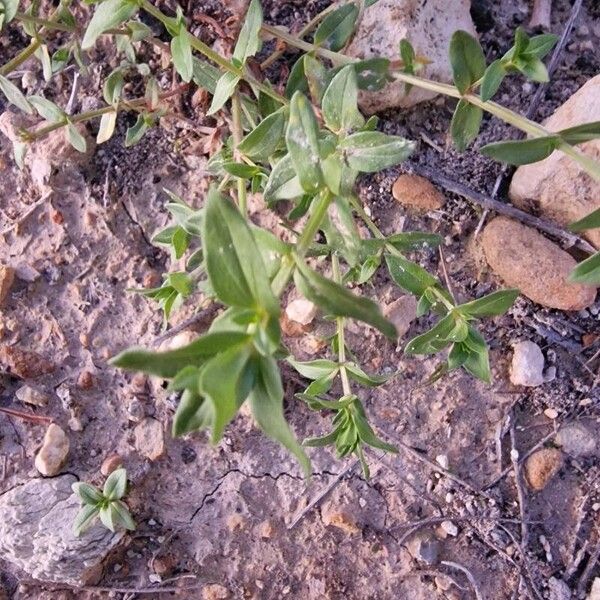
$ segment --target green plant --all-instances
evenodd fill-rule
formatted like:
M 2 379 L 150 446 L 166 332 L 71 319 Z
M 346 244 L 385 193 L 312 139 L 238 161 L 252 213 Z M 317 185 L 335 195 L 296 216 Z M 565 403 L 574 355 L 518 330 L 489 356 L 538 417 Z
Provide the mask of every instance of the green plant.
M 126 505 L 122 500 L 126 493 L 127 485 L 127 476 L 125 468 L 119 468 L 110 474 L 106 480 L 102 490 L 90 484 L 82 482 L 77 482 L 72 485 L 73 492 L 80 498 L 82 506 L 75 519 L 73 526 L 75 536 L 79 537 L 94 521 L 98 517 L 104 526 L 113 532 L 119 527 L 129 530 L 135 530 L 135 524 Z
M 518 290 L 504 290 L 459 305 L 440 281 L 407 256 L 440 244 L 439 236 L 418 232 L 405 232 L 385 237 L 365 212 L 354 190 L 357 177 L 396 165 L 415 151 L 413 142 L 377 131 L 377 117 L 364 118 L 357 106 L 358 91 L 381 89 L 391 79 L 458 99 L 450 130 L 457 149 L 464 150 L 478 135 L 484 110 L 528 134 L 531 139 L 488 144 L 481 151 L 497 159 L 522 164 L 542 159 L 555 149 L 568 154 L 594 178 L 600 179 L 600 166 L 577 150 L 576 145 L 600 135 L 598 122 L 555 133 L 491 101 L 503 78 L 517 72 L 537 82 L 548 78 L 541 60 L 557 40 L 552 35 L 529 37 L 517 29 L 514 46 L 499 60 L 488 66 L 478 41 L 464 31 L 454 34 L 450 49 L 455 86 L 418 77 L 426 58 L 418 56 L 407 39 L 400 44 L 398 61 L 380 57 L 361 61 L 339 53 L 351 38 L 362 5 L 354 1 L 327 8 L 295 36 L 264 23 L 260 1 L 251 1 L 230 61 L 225 59 L 188 31 L 182 10 L 170 17 L 147 0 L 106 0 L 98 3 L 82 38 L 65 0 L 48 19 L 40 18 L 34 5 L 21 14 L 4 0 L 5 21 L 18 20 L 33 38 L 30 45 L 0 70 L 0 88 L 12 104 L 29 113 L 36 111 L 47 123 L 23 131 L 14 153 L 21 164 L 28 144 L 65 126 L 72 145 L 85 152 L 85 141 L 75 125 L 100 117 L 98 144 L 111 138 L 119 111 L 137 111 L 139 119 L 127 132 L 125 145 L 137 144 L 148 129 L 170 114 L 164 100 L 197 84 L 213 96 L 207 114 L 222 113 L 228 121 L 230 134 L 220 151 L 211 156 L 207 167 L 214 180 L 202 209 L 194 209 L 172 193 L 167 207 L 174 223 L 156 234 L 153 242 L 170 248 L 175 258 L 187 257 L 185 271 L 169 273 L 159 288 L 137 291 L 158 302 L 167 322 L 173 310 L 198 290 L 225 308 L 206 333 L 185 347 L 163 352 L 130 348 L 111 361 L 123 369 L 138 370 L 170 380 L 169 388 L 182 396 L 173 420 L 174 436 L 206 428 L 215 444 L 244 402 L 248 402 L 259 428 L 290 450 L 308 473 L 310 461 L 285 420 L 279 361 L 285 360 L 311 383 L 299 397 L 311 408 L 333 413 L 331 434 L 306 440 L 304 446 L 334 444 L 340 456 L 356 453 L 366 474 L 365 445 L 393 451 L 394 447 L 376 437 L 354 384 L 373 386 L 384 383 L 387 377 L 368 375 L 353 358 L 344 338 L 346 318 L 358 319 L 392 339 L 396 332 L 373 301 L 349 290 L 367 284 L 383 264 L 394 282 L 418 298 L 418 315 L 438 318 L 432 328 L 406 344 L 407 354 L 434 354 L 449 351 L 431 380 L 460 367 L 485 382 L 491 381 L 487 344 L 476 327 L 479 318 L 503 314 L 517 297 Z M 106 78 L 103 90 L 106 106 L 71 117 L 45 97 L 26 97 L 5 76 L 34 53 L 48 71 L 46 34 L 54 29 L 73 33 L 72 41 L 52 53 L 51 70 L 56 73 L 72 61 L 85 68 L 85 55 L 102 35 L 114 36 L 124 62 Z M 281 298 L 290 284 L 336 322 L 329 358 L 300 363 L 283 347 L 279 323 Z M 258 80 L 253 63 L 267 35 L 306 53 L 295 61 L 282 95 L 268 80 Z M 270 208 L 285 200 L 291 207 L 283 221 L 294 239 L 290 243 L 253 224 L 247 214 L 247 193 L 261 194 Z M 170 91 L 162 91 L 147 66 L 136 61 L 136 45 L 147 42 L 171 53 L 173 64 L 184 84 Z M 170 46 L 157 39 L 137 17 L 143 11 L 162 23 L 171 38 Z M 125 83 L 130 74 L 145 77 L 145 95 L 140 98 L 125 98 Z M 373 236 L 365 240 L 358 233 L 357 219 L 367 226 Z M 282 54 L 280 49 L 262 63 L 266 67 Z M 314 44 L 301 39 L 315 28 Z M 377 0 L 366 0 L 365 9 Z

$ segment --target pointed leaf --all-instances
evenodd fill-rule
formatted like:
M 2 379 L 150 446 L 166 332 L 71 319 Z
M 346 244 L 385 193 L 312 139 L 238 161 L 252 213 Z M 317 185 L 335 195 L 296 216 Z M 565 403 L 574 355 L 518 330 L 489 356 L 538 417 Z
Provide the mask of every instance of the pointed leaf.
M 108 29 L 114 28 L 132 17 L 138 11 L 138 3 L 134 0 L 105 0 L 97 5 L 94 14 L 86 30 L 81 44 L 82 50 L 88 50 L 94 45 L 97 39 L 102 33 Z
M 457 105 L 451 121 L 451 136 L 459 152 L 463 152 L 477 136 L 479 134 L 483 113 L 482 109 L 474 105 L 463 99 L 461 99 Z
M 314 38 L 317 45 L 323 45 L 336 52 L 342 49 L 353 33 L 359 11 L 358 6 L 353 2 L 343 5 L 325 17 L 316 30 Z
M 362 127 L 366 121 L 357 108 L 358 90 L 356 71 L 352 65 L 347 65 L 336 74 L 327 88 L 323 97 L 322 103 L 323 117 L 328 128 L 335 132 L 348 131 Z
M 476 300 L 460 305 L 457 309 L 464 314 L 472 317 L 495 316 L 503 314 L 511 307 L 521 291 L 517 289 L 506 289 L 494 292 Z
M 600 285 L 600 252 L 598 252 L 580 263 L 574 268 L 569 277 L 569 281 L 576 283 L 591 285 Z
M 78 512 L 73 523 L 73 532 L 75 537 L 79 537 L 92 523 L 99 513 L 99 507 L 94 505 L 86 504 Z
M 0 89 L 8 101 L 27 114 L 33 114 L 33 108 L 18 87 L 14 85 L 11 81 L 0 74 Z
M 236 87 L 240 80 L 238 76 L 230 72 L 226 72 L 221 76 L 217 82 L 213 98 L 210 106 L 207 115 L 211 115 L 219 111 L 224 105 L 234 92 Z
M 452 35 L 449 52 L 454 81 L 456 86 L 461 94 L 465 94 L 473 84 L 483 76 L 486 66 L 485 56 L 477 39 L 465 31 L 459 30 Z
M 174 66 L 184 82 L 190 82 L 193 76 L 194 68 L 192 57 L 192 49 L 188 33 L 183 27 L 179 34 L 173 37 L 171 41 L 171 53 Z
M 247 11 L 239 37 L 235 47 L 233 57 L 243 63 L 249 57 L 253 56 L 259 51 L 261 46 L 260 31 L 263 19 L 263 11 L 259 0 L 252 0 Z
M 125 468 L 119 468 L 111 473 L 106 480 L 103 489 L 103 496 L 110 500 L 118 500 L 124 497 L 127 486 L 127 476 Z
M 381 132 L 374 131 L 372 132 L 361 132 L 355 133 L 341 140 L 340 147 L 343 151 L 346 161 L 350 167 L 360 172 L 376 172 L 395 165 L 408 158 L 415 148 L 415 144 L 401 137 L 388 135 Z
M 487 145 L 481 148 L 481 153 L 501 162 L 505 162 L 509 164 L 518 165 L 528 164 L 540 161 L 548 157 L 555 150 L 560 146 L 560 139 L 557 134 L 544 137 L 514 141 L 495 142 Z

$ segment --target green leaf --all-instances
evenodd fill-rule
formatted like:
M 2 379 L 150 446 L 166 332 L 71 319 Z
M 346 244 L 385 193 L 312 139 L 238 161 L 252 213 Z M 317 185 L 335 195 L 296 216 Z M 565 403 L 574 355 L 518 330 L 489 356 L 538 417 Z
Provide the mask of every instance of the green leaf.
M 451 125 L 451 136 L 459 152 L 463 152 L 477 136 L 479 134 L 483 113 L 482 109 L 474 105 L 463 99 L 461 99 L 458 103 L 452 118 Z
M 573 231 L 579 231 L 591 229 L 600 227 L 600 208 L 594 211 L 583 218 L 573 223 L 568 228 Z
M 537 82 L 549 82 L 549 75 L 545 65 L 541 60 L 535 57 L 531 57 L 526 60 L 521 60 L 516 63 L 518 69 L 531 80 Z
M 242 179 L 251 179 L 257 175 L 262 174 L 261 168 L 243 163 L 233 162 L 224 162 L 223 165 L 223 169 L 229 174 Z
M 206 61 L 195 57 L 193 57 L 193 71 L 192 76 L 194 83 L 214 95 L 219 79 L 221 75 L 219 69 L 215 67 Z
M 189 82 L 192 80 L 194 69 L 191 45 L 188 32 L 182 27 L 180 33 L 171 39 L 171 53 L 174 66 L 184 82 Z
M 256 380 L 257 370 L 255 362 L 251 360 L 252 348 L 250 344 L 233 347 L 215 356 L 206 363 L 202 370 L 199 381 L 200 393 L 211 403 L 214 410 L 214 420 L 212 424 L 211 439 L 212 443 L 217 443 L 220 439 L 227 424 L 231 421 L 250 392 Z
M 97 144 L 101 144 L 107 141 L 111 138 L 114 133 L 116 125 L 117 115 L 118 115 L 117 111 L 113 111 L 102 115 L 98 132 L 96 140 Z
M 441 235 L 421 232 L 405 232 L 403 233 L 393 234 L 386 239 L 386 242 L 390 244 L 400 251 L 416 250 L 428 247 L 434 248 L 440 245 L 442 240 Z
M 226 72 L 218 79 L 215 89 L 214 95 L 210 106 L 206 116 L 211 115 L 219 111 L 224 105 L 234 92 L 236 87 L 240 80 L 238 76 L 230 72 Z
M 94 486 L 84 482 L 77 482 L 72 484 L 71 488 L 84 504 L 96 505 L 102 502 L 104 498 L 99 489 Z
M 73 524 L 73 532 L 75 537 L 79 537 L 86 529 L 88 529 L 94 520 L 98 515 L 100 510 L 98 506 L 86 504 L 80 509 L 75 518 Z
M 389 338 L 393 339 L 397 337 L 396 329 L 392 323 L 383 317 L 377 304 L 367 298 L 356 296 L 345 288 L 314 271 L 303 263 L 298 263 L 298 268 L 293 276 L 296 284 L 304 296 L 323 309 L 329 314 L 336 316 L 351 317 L 369 324 L 376 328 Z
M 432 276 L 424 269 L 417 264 L 399 256 L 386 255 L 385 258 L 389 273 L 394 282 L 404 289 L 419 297 L 423 295 L 428 288 L 439 285 L 438 280 Z
M 134 145 L 138 143 L 146 132 L 148 130 L 149 126 L 144 115 L 145 114 L 139 114 L 135 123 L 135 124 L 127 129 L 125 141 L 125 147 L 129 147 Z
M 377 57 L 353 63 L 357 76 L 357 82 L 359 89 L 369 91 L 375 91 L 380 90 L 387 84 L 390 65 L 390 61 L 387 58 Z
M 311 55 L 308 54 L 304 56 L 304 70 L 308 83 L 310 95 L 314 104 L 320 105 L 322 100 L 323 94 L 329 83 L 331 76 L 320 60 Z
M 14 85 L 11 81 L 0 74 L 0 89 L 5 96 L 9 103 L 11 103 L 24 112 L 28 114 L 33 114 L 33 109 L 27 99 L 19 89 L 18 87 Z
M 326 359 L 318 359 L 311 361 L 303 362 L 288 358 L 287 361 L 291 365 L 304 377 L 308 379 L 315 380 L 325 377 L 329 377 L 332 373 L 337 373 L 340 365 L 336 362 Z
M 521 291 L 517 289 L 507 289 L 494 292 L 476 300 L 461 305 L 456 309 L 467 316 L 474 317 L 495 316 L 503 314 L 511 307 Z
M 209 357 L 235 346 L 246 344 L 250 339 L 247 333 L 241 332 L 226 331 L 206 334 L 193 342 L 183 347 L 168 351 L 154 352 L 138 348 L 127 349 L 110 360 L 111 365 L 127 370 L 140 371 L 164 378 L 172 378 L 182 369 L 189 365 L 201 366 Z
M 593 140 L 600 137 L 600 121 L 595 121 L 562 130 L 556 133 L 567 143 L 573 145 Z
M 506 70 L 504 64 L 500 58 L 490 64 L 485 71 L 481 85 L 480 92 L 481 98 L 484 102 L 490 100 L 498 90 L 506 74 Z
M 253 56 L 259 51 L 261 46 L 260 31 L 263 20 L 263 11 L 259 0 L 252 0 L 247 11 L 239 37 L 234 50 L 233 57 L 243 63 L 249 57 Z
M 227 305 L 266 310 L 270 315 L 279 315 L 279 303 L 273 294 L 259 250 L 247 222 L 230 200 L 224 198 L 213 188 L 209 191 L 204 222 L 203 243 L 207 272 L 213 289 L 218 297 Z
M 255 385 L 250 395 L 250 404 L 253 415 L 262 431 L 270 437 L 279 442 L 295 456 L 301 465 L 306 476 L 310 476 L 311 468 L 310 461 L 301 446 L 296 439 L 284 416 L 283 405 L 284 394 L 279 371 L 275 360 L 271 357 L 259 357 L 259 368 Z
M 115 524 L 123 527 L 128 530 L 133 531 L 136 529 L 135 523 L 126 505 L 122 501 L 118 500 L 111 503 L 111 506 L 113 510 L 113 517 Z
M 108 29 L 114 28 L 132 17 L 138 11 L 138 3 L 134 0 L 105 0 L 97 5 L 93 16 L 86 30 L 81 44 L 82 50 L 87 50 L 93 47 L 97 39 L 102 33 Z
M 0 0 L 0 15 L 3 15 L 0 19 L 1 25 L 6 24 L 13 20 L 15 16 L 18 11 L 19 0 Z
M 575 267 L 569 276 L 568 280 L 571 282 L 576 283 L 592 285 L 600 285 L 600 251 L 580 263 Z
M 87 144 L 85 139 L 74 124 L 70 122 L 67 126 L 67 134 L 69 142 L 78 152 L 85 153 L 87 149 Z
M 358 90 L 356 72 L 352 65 L 347 65 L 336 74 L 327 88 L 323 97 L 322 104 L 323 117 L 328 128 L 336 133 L 348 131 L 362 127 L 366 121 L 357 108 Z
M 388 135 L 374 130 L 373 132 L 361 132 L 355 133 L 341 140 L 340 145 L 349 166 L 354 169 L 361 172 L 376 172 L 397 164 L 408 158 L 414 149 L 415 144 L 401 137 Z
M 115 512 L 116 512 L 111 503 L 107 506 L 104 506 L 100 509 L 99 514 L 100 519 L 103 525 L 112 532 L 115 532 L 116 519 L 115 518 Z
M 291 156 L 288 153 L 275 164 L 272 170 L 263 194 L 264 200 L 269 203 L 277 200 L 290 199 L 294 199 L 303 195 L 304 191 L 297 176 Z
M 353 32 L 359 12 L 358 6 L 353 2 L 343 5 L 325 17 L 316 30 L 314 36 L 315 44 L 322 46 L 323 45 L 335 52 L 341 50 L 349 39 Z
M 509 164 L 518 165 L 528 164 L 540 161 L 548 157 L 555 150 L 559 147 L 561 139 L 557 134 L 548 136 L 524 140 L 496 142 L 487 145 L 481 148 L 481 153 L 501 162 L 505 162 Z
M 469 334 L 464 344 L 469 350 L 468 356 L 462 366 L 468 372 L 477 378 L 489 384 L 492 379 L 489 361 L 489 354 L 487 346 L 484 340 L 477 330 L 469 325 Z
M 353 405 L 354 410 L 353 421 L 359 436 L 362 442 L 373 447 L 383 450 L 387 452 L 396 453 L 398 452 L 397 448 L 384 442 L 378 438 L 369 424 L 366 417 L 363 406 L 357 398 Z
M 127 486 L 127 476 L 125 468 L 119 468 L 111 473 L 106 480 L 103 489 L 103 496 L 110 500 L 120 500 L 125 494 Z
M 172 433 L 173 437 L 179 437 L 191 432 L 206 428 L 211 428 L 214 420 L 214 410 L 210 402 L 208 402 L 195 390 L 189 388 L 184 390 L 172 423 Z M 196 387 L 199 387 L 199 374 L 196 383 Z
M 36 50 L 35 55 L 40 61 L 42 65 L 44 81 L 48 82 L 52 77 L 52 64 L 47 45 L 43 44 Z
M 242 140 L 238 146 L 238 150 L 251 159 L 265 161 L 278 149 L 284 135 L 287 121 L 287 109 L 284 107 L 272 113 L 259 123 L 259 125 L 244 138 Z
M 167 283 L 177 291 L 177 293 L 185 297 L 189 296 L 193 290 L 193 281 L 187 273 L 183 272 L 173 272 L 168 275 L 167 279 Z
M 452 342 L 463 342 L 468 334 L 468 327 L 465 321 L 454 314 L 448 314 L 436 323 L 434 327 L 425 333 L 415 337 L 407 343 L 405 350 L 406 354 L 433 354 L 438 352 L 444 348 Z
M 533 37 L 529 40 L 527 46 L 521 54 L 524 55 L 532 55 L 540 59 L 544 58 L 556 44 L 560 36 L 553 34 L 542 34 Z
M 60 122 L 64 120 L 66 116 L 63 110 L 59 108 L 56 104 L 41 96 L 34 95 L 27 98 L 28 102 L 32 105 L 41 117 L 52 122 Z
M 347 363 L 345 366 L 350 378 L 368 387 L 375 387 L 385 383 L 394 375 L 369 375 L 357 365 L 353 363 Z
M 322 186 L 323 180 L 319 160 L 318 125 L 313 111 L 307 98 L 301 92 L 296 92 L 291 100 L 289 121 L 286 132 L 286 144 L 295 169 L 303 189 L 307 192 L 315 192 Z
M 294 63 L 291 69 L 286 83 L 285 92 L 286 98 L 291 99 L 296 92 L 308 93 L 309 90 L 308 83 L 304 70 L 304 60 L 302 56 Z
M 457 30 L 452 36 L 449 50 L 454 82 L 460 93 L 465 94 L 473 84 L 483 76 L 486 66 L 485 56 L 477 39 L 465 31 Z

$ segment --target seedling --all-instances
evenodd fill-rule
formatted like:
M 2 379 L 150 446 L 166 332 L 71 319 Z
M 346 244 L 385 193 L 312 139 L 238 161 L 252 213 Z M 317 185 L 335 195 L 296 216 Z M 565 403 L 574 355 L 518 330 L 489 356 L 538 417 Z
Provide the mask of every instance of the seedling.
M 82 482 L 77 482 L 72 485 L 73 492 L 81 499 L 82 506 L 74 521 L 73 530 L 76 537 L 80 536 L 98 517 L 103 525 L 114 533 L 119 528 L 135 531 L 135 524 L 126 505 L 122 500 L 126 493 L 127 485 L 127 476 L 125 468 L 119 468 L 111 473 L 106 480 L 102 490 L 90 484 Z
M 346 319 L 356 319 L 394 340 L 397 331 L 366 293 L 356 294 L 382 267 L 399 287 L 417 297 L 419 316 L 433 315 L 437 320 L 429 330 L 407 342 L 406 354 L 444 354 L 430 381 L 460 367 L 485 383 L 492 381 L 487 344 L 477 327 L 480 319 L 506 313 L 518 295 L 518 290 L 502 290 L 460 305 L 441 282 L 415 262 L 417 252 L 426 252 L 441 242 L 437 235 L 408 231 L 385 237 L 366 213 L 354 189 L 360 173 L 375 173 L 403 162 L 416 148 L 412 141 L 379 132 L 377 118 L 364 119 L 357 105 L 359 90 L 378 90 L 393 80 L 404 82 L 407 93 L 416 86 L 458 99 L 450 129 L 456 148 L 462 151 L 477 138 L 485 111 L 527 133 L 528 139 L 487 144 L 481 151 L 495 159 L 516 164 L 535 162 L 558 150 L 569 155 L 592 177 L 600 180 L 600 165 L 578 151 L 576 145 L 600 136 L 600 122 L 553 132 L 491 101 L 506 76 L 519 75 L 537 82 L 549 77 L 542 60 L 557 41 L 555 35 L 528 36 L 518 28 L 513 47 L 501 58 L 488 65 L 478 41 L 467 32 L 455 32 L 449 49 L 455 85 L 443 84 L 418 76 L 428 59 L 418 55 L 408 39 L 400 42 L 397 58 L 355 59 L 342 54 L 354 32 L 359 13 L 377 1 L 348 2 L 325 9 L 295 36 L 264 23 L 260 0 L 251 0 L 230 61 L 190 33 L 182 9 L 168 16 L 148 0 L 106 0 L 97 3 L 82 37 L 65 0 L 46 18 L 40 17 L 37 2 L 20 14 L 16 0 L 1 0 L 4 22 L 17 21 L 32 37 L 31 45 L 0 69 L 0 89 L 12 105 L 30 114 L 36 112 L 46 123 L 24 131 L 15 146 L 15 158 L 22 164 L 28 144 L 65 126 L 72 145 L 82 153 L 87 146 L 76 124 L 100 118 L 97 141 L 102 144 L 113 136 L 118 115 L 125 110 L 139 113 L 136 123 L 126 132 L 125 145 L 135 144 L 170 111 L 164 100 L 198 85 L 212 95 L 207 114 L 221 114 L 229 125 L 221 150 L 210 157 L 207 168 L 213 181 L 202 208 L 196 210 L 171 193 L 168 207 L 174 222 L 154 236 L 153 242 L 170 249 L 175 260 L 185 258 L 185 269 L 166 274 L 160 288 L 136 291 L 159 303 L 167 324 L 172 312 L 199 291 L 224 308 L 205 334 L 184 347 L 164 352 L 130 348 L 113 359 L 114 366 L 169 379 L 169 389 L 181 395 L 173 421 L 173 435 L 185 435 L 205 428 L 215 444 L 246 401 L 259 427 L 293 453 L 308 474 L 311 469 L 305 446 L 334 445 L 340 457 L 356 454 L 368 474 L 365 446 L 394 451 L 371 427 L 357 387 L 382 385 L 388 377 L 368 374 L 356 361 L 345 340 Z M 71 116 L 47 98 L 25 95 L 6 76 L 34 54 L 49 77 L 74 63 L 84 71 L 87 55 L 101 36 L 112 36 L 124 61 L 103 83 L 104 107 Z M 328 358 L 298 362 L 283 345 L 279 326 L 281 298 L 291 284 L 336 324 Z M 279 363 L 284 359 L 311 383 L 298 397 L 313 409 L 333 413 L 330 432 L 299 444 L 285 417 Z M 257 75 L 257 57 L 267 37 L 275 37 L 290 50 L 302 50 L 291 70 L 282 95 L 271 82 Z M 293 234 L 288 242 L 253 224 L 247 214 L 247 193 L 260 194 L 271 209 L 284 200 L 290 207 L 282 223 Z M 130 525 L 118 496 L 110 497 L 87 485 L 79 496 L 87 498 L 78 528 L 99 514 L 104 523 Z M 136 47 L 148 43 L 170 53 L 182 85 L 163 91 L 147 65 L 137 62 Z M 598 254 L 579 265 L 572 278 L 589 283 L 600 280 Z M 125 83 L 132 72 L 146 80 L 144 97 L 126 98 Z M 138 19 L 145 12 L 163 25 L 171 40 L 168 46 Z M 70 40 L 54 50 L 49 34 L 54 28 L 71 34 Z M 281 47 L 262 62 L 264 70 L 284 53 Z M 598 227 L 596 213 L 574 227 Z M 358 220 L 367 225 L 371 238 L 359 236 Z M 314 30 L 314 44 L 301 39 Z

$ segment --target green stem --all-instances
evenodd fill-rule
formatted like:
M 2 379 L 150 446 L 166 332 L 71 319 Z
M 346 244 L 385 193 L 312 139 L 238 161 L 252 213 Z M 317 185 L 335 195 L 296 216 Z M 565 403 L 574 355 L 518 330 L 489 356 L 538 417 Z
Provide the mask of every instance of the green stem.
M 275 295 L 280 296 L 285 289 L 294 271 L 295 265 L 295 260 L 303 258 L 306 254 L 312 243 L 316 234 L 320 228 L 329 206 L 333 199 L 333 196 L 329 190 L 323 190 L 320 194 L 313 202 L 313 209 L 299 238 L 296 247 L 294 256 L 289 255 L 283 257 L 282 264 L 272 283 L 272 288 Z
M 283 104 L 287 104 L 290 102 L 268 86 L 256 80 L 252 75 L 245 71 L 236 67 L 230 62 L 199 39 L 188 32 L 188 36 L 192 47 L 224 70 L 234 74 L 241 79 L 243 79 L 254 88 L 259 90 L 266 95 Z M 140 7 L 166 26 L 172 21 L 172 18 L 167 16 L 158 9 L 148 0 L 141 0 Z
M 0 75 L 5 76 L 16 69 L 33 55 L 42 45 L 40 39 L 33 39 L 29 45 L 16 56 L 0 68 Z
M 16 20 L 41 26 L 47 29 L 67 32 L 71 32 L 75 30 L 73 26 L 57 22 L 50 19 L 45 19 L 38 17 L 19 12 L 15 16 Z
M 239 93 L 236 89 L 232 97 L 232 132 L 234 144 L 234 157 L 237 162 L 241 162 L 237 148 L 242 139 L 241 105 Z M 246 184 L 245 180 L 241 178 L 237 178 L 237 186 L 238 204 L 240 212 L 245 216 L 247 212 L 247 205 Z
M 352 391 L 346 367 L 345 368 L 346 359 L 345 336 L 344 326 L 345 322 L 344 317 L 336 317 L 337 329 L 338 351 L 338 360 L 340 364 L 340 374 L 343 392 L 345 396 L 351 395 Z M 342 280 L 340 268 L 339 259 L 337 255 L 333 252 L 332 257 L 332 264 L 333 278 L 336 283 L 341 284 Z

